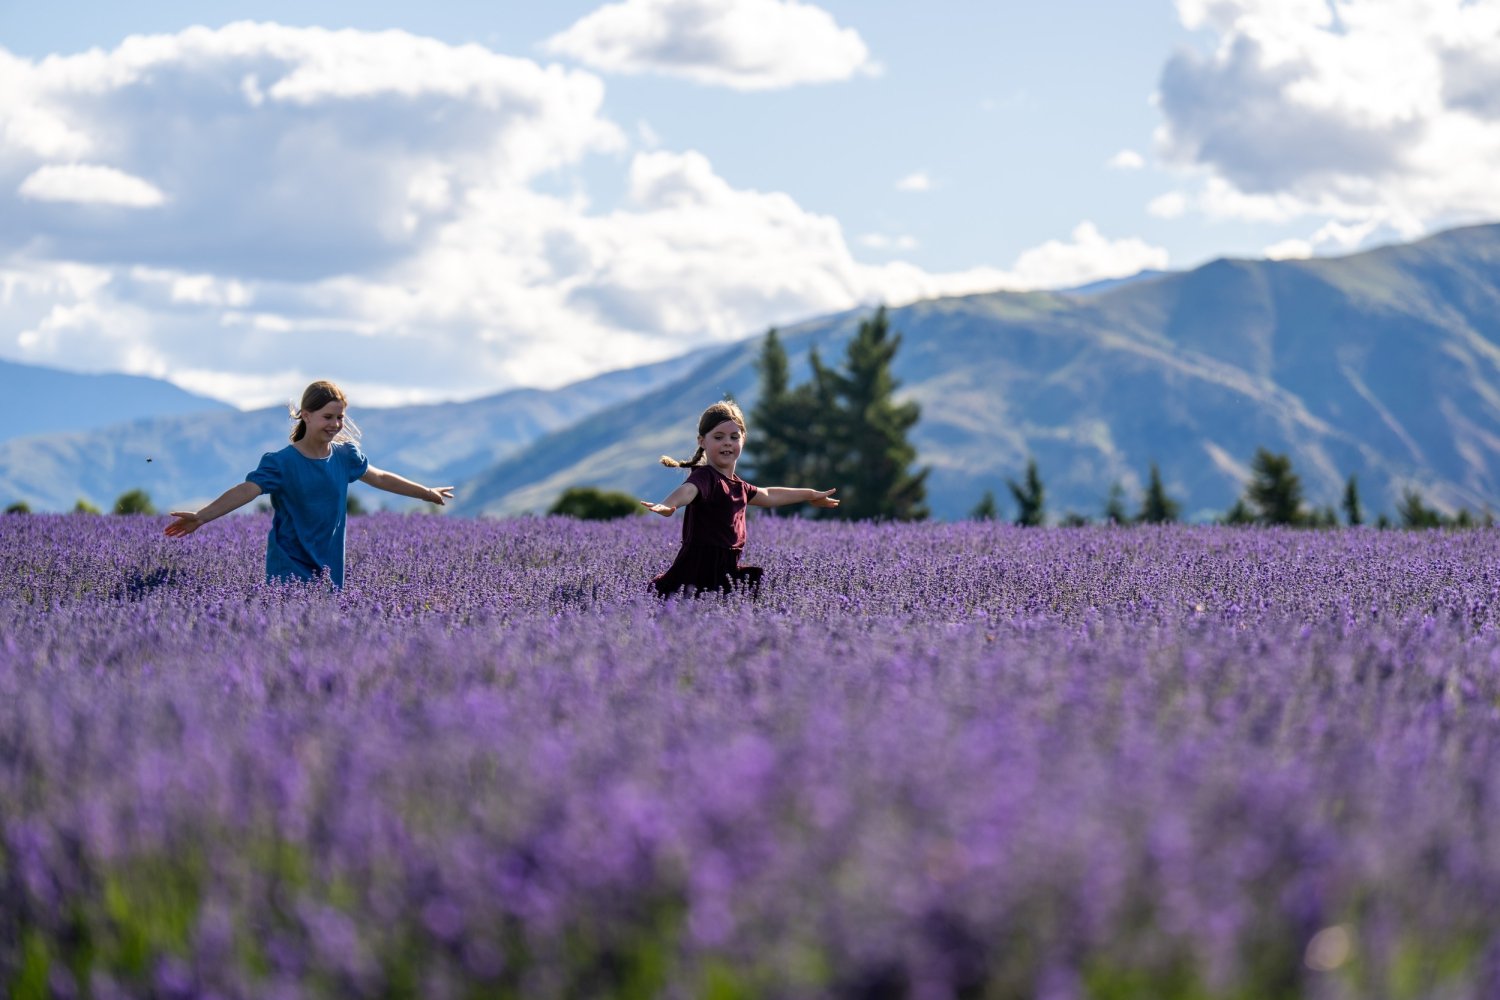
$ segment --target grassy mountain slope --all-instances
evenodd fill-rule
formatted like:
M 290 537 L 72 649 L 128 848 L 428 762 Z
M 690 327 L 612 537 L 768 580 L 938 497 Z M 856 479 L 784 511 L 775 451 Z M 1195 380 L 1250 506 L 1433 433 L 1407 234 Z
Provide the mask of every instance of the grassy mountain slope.
M 147 489 L 159 507 L 197 506 L 239 481 L 254 468 L 263 452 L 284 446 L 291 425 L 284 407 L 249 411 L 213 412 L 136 420 L 89 431 L 0 440 L 0 501 L 24 500 L 36 510 L 68 510 L 79 497 L 105 508 L 122 492 L 136 487 Z M 353 399 L 350 413 L 362 430 L 364 447 L 375 464 L 432 485 L 461 482 L 546 433 L 571 424 L 592 411 L 635 396 L 663 380 L 675 378 L 689 362 L 675 359 L 633 369 L 609 373 L 555 390 L 516 389 L 469 402 L 365 410 Z M 404 499 L 362 488 L 360 499 L 369 506 L 406 506 Z
M 1483 508 L 1496 498 L 1500 476 L 1500 226 L 1481 226 L 1340 259 L 1281 261 L 1227 260 L 1087 294 L 989 294 L 923 302 L 891 311 L 892 326 L 904 336 L 895 367 L 904 395 L 921 403 L 924 415 L 913 436 L 931 473 L 931 506 L 936 517 L 962 517 L 988 488 L 1004 499 L 1006 478 L 1018 478 L 1029 455 L 1037 457 L 1054 517 L 1069 509 L 1096 517 L 1114 480 L 1135 499 L 1153 460 L 1190 517 L 1211 518 L 1234 502 L 1257 446 L 1290 453 L 1312 503 L 1335 503 L 1347 474 L 1356 473 L 1370 508 L 1392 510 L 1403 488 L 1416 487 L 1439 506 Z M 586 483 L 656 498 L 681 477 L 654 464 L 659 453 L 690 452 L 696 414 L 727 391 L 749 409 L 756 397 L 757 338 L 701 356 L 702 363 L 669 384 L 544 437 L 463 485 L 463 510 L 501 513 L 541 509 L 566 486 Z M 782 331 L 795 364 L 816 344 L 826 361 L 838 361 L 859 317 L 849 312 Z

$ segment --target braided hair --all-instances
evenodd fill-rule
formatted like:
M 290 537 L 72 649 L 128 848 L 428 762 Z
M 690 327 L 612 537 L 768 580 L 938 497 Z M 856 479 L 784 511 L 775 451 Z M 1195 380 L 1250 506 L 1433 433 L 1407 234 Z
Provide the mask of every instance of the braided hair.
M 701 415 L 698 424 L 698 436 L 700 440 L 716 427 L 727 421 L 732 421 L 739 426 L 742 435 L 746 429 L 743 415 L 737 404 L 730 400 L 725 400 L 709 406 Z M 663 456 L 659 459 L 662 465 L 674 468 L 692 467 L 698 465 L 705 455 L 704 448 L 700 445 L 689 460 L 682 461 Z

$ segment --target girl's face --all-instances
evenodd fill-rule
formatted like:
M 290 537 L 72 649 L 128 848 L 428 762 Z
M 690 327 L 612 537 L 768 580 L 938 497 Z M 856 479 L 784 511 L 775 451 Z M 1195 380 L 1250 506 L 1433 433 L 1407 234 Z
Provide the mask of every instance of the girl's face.
M 310 443 L 321 446 L 330 445 L 343 429 L 346 404 L 336 399 L 326 404 L 320 409 L 312 412 L 304 412 L 302 416 L 307 426 L 306 438 Z
M 704 449 L 707 460 L 713 467 L 726 474 L 732 474 L 743 447 L 744 433 L 734 420 L 726 420 L 698 439 L 698 445 Z

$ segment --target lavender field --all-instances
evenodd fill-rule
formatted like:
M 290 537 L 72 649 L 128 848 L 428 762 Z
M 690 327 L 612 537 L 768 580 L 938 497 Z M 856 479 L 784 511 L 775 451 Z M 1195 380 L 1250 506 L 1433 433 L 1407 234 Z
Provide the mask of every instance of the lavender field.
M 1047 1000 L 1265 1000 L 1269 998 L 1489 998 L 1500 986 L 1500 534 L 1180 528 L 1023 530 L 996 524 L 868 526 L 756 520 L 747 559 L 768 569 L 763 593 L 659 603 L 645 585 L 673 555 L 679 525 L 644 516 L 616 523 L 374 516 L 351 525 L 348 586 L 341 593 L 261 584 L 265 518 L 226 518 L 184 542 L 163 538 L 160 518 L 64 515 L 0 518 L 0 987 L 12 997 L 1035 997 Z

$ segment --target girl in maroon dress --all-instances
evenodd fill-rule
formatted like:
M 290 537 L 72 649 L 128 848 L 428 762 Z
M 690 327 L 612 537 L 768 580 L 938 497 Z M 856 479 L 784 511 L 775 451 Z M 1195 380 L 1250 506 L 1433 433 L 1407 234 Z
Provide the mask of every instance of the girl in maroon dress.
M 725 400 L 706 409 L 698 423 L 698 447 L 692 458 L 683 462 L 662 456 L 663 466 L 690 468 L 688 479 L 659 503 L 642 500 L 644 507 L 670 518 L 678 507 L 685 507 L 682 547 L 670 568 L 651 582 L 663 598 L 684 588 L 727 592 L 737 583 L 757 588 L 763 571 L 757 567 L 738 564 L 746 539 L 746 506 L 776 507 L 803 502 L 830 509 L 839 505 L 831 496 L 835 490 L 755 486 L 736 477 L 735 468 L 747 434 L 743 416 L 737 404 Z

